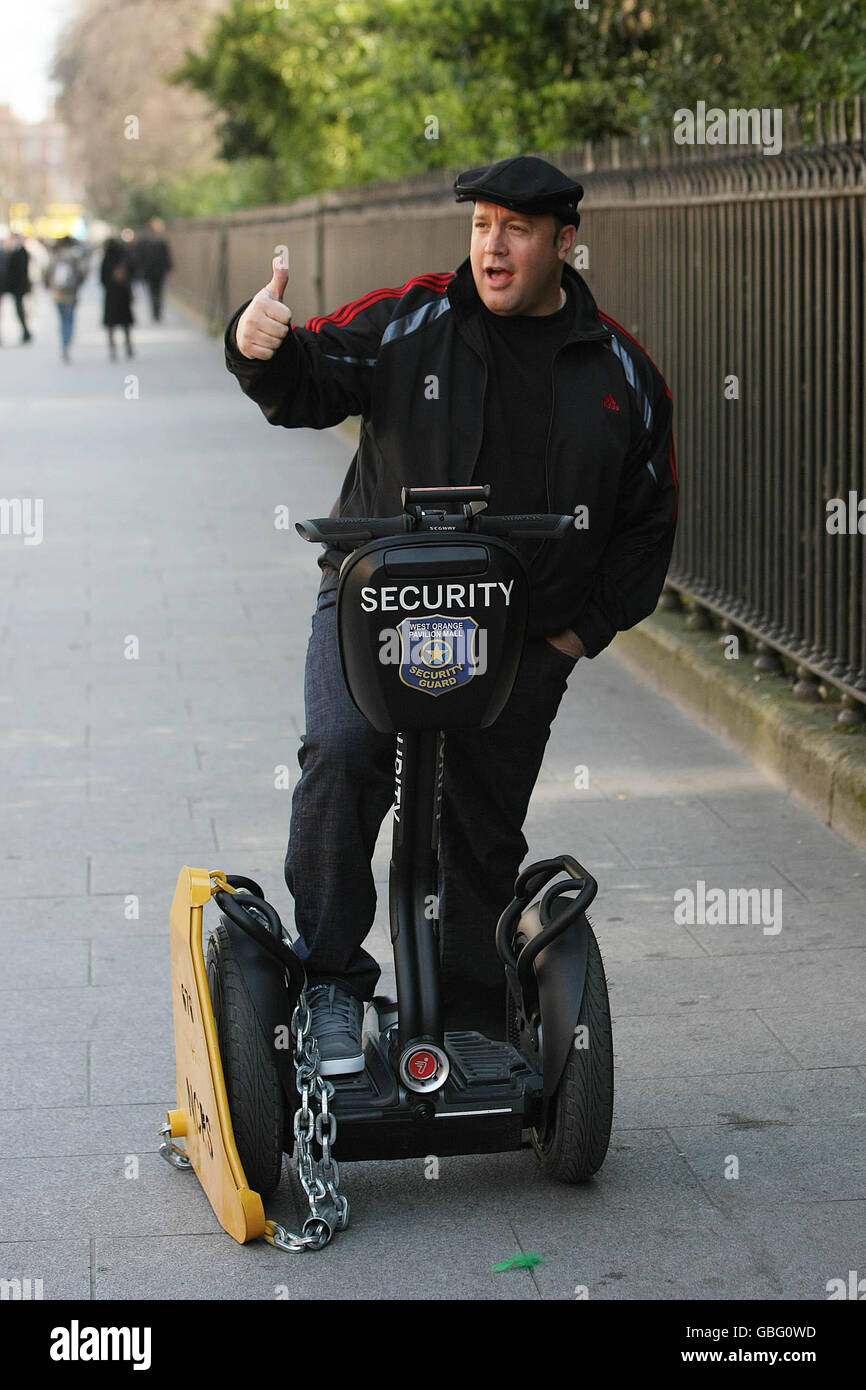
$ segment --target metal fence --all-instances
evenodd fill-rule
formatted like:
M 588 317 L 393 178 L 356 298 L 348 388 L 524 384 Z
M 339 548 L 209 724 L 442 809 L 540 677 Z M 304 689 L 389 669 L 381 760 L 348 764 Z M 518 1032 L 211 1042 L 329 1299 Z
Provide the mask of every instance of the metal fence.
M 583 273 L 599 304 L 641 341 L 664 372 L 673 393 L 681 498 L 680 525 L 669 578 L 671 590 L 758 642 L 765 666 L 782 659 L 798 668 L 798 694 L 814 697 L 819 679 L 841 693 L 848 723 L 861 720 L 866 697 L 866 147 L 859 100 L 819 111 L 808 146 L 797 128 L 797 112 L 785 112 L 785 138 L 779 155 L 734 151 L 729 146 L 677 147 L 668 138 L 653 145 L 619 143 L 542 153 L 585 183 L 579 243 L 586 247 Z M 332 309 L 376 285 L 399 284 L 415 272 L 452 269 L 467 255 L 470 206 L 454 204 L 449 173 L 340 191 L 280 208 L 174 223 L 170 231 L 177 268 L 174 285 L 216 327 L 267 281 L 275 245 L 290 247 L 290 284 L 286 297 L 297 322 Z

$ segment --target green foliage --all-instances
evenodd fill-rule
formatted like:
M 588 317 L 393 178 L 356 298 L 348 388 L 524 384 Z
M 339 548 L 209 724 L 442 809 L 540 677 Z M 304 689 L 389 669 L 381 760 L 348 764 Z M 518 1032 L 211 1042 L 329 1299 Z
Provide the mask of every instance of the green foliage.
M 202 53 L 189 53 L 172 78 L 206 94 L 223 114 L 219 140 L 232 179 L 173 189 L 172 197 L 203 212 L 211 210 L 218 191 L 225 207 L 292 198 L 312 191 L 488 161 L 515 153 L 569 146 L 600 136 L 671 127 L 673 111 L 703 98 L 708 104 L 776 106 L 836 97 L 866 89 L 866 8 L 860 0 L 592 0 L 581 10 L 573 0 L 286 0 L 235 0 L 210 31 Z
M 663 47 L 649 59 L 646 74 L 650 118 L 668 122 L 670 111 L 678 106 L 693 107 L 698 98 L 719 106 L 783 107 L 802 102 L 805 106 L 866 91 L 866 5 L 857 0 L 727 0 L 666 0 L 656 9 L 666 36 Z
M 273 203 L 283 196 L 275 175 L 275 163 L 262 159 L 247 159 L 175 178 L 160 178 L 141 183 L 130 180 L 115 187 L 112 205 L 104 207 L 94 204 L 93 213 L 125 225 L 142 226 L 154 215 L 168 220 L 190 216 L 217 216 L 226 212 Z

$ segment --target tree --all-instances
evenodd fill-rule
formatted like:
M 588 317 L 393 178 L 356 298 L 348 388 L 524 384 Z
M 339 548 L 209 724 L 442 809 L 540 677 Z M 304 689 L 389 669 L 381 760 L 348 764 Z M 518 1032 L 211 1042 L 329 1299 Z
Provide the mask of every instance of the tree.
M 638 16 L 630 5 L 578 11 L 570 0 L 537 0 L 528 6 L 510 0 L 311 0 L 282 9 L 267 0 L 234 0 L 229 10 L 216 21 L 201 52 L 190 52 L 173 78 L 205 93 L 222 112 L 221 151 L 227 160 L 242 160 L 250 153 L 263 153 L 282 167 L 285 197 L 352 182 L 398 177 L 440 167 L 489 159 L 521 149 L 559 145 L 634 127 L 633 108 L 640 105 L 640 74 L 660 40 L 650 15 Z
M 179 7 L 171 0 L 81 0 L 58 38 L 51 75 L 62 85 L 56 112 L 69 128 L 73 156 L 84 177 L 92 212 L 115 221 L 132 220 L 146 210 L 166 212 L 165 197 L 174 180 L 213 170 L 217 162 L 216 117 L 211 103 L 201 94 L 165 82 L 165 73 L 182 59 L 185 44 L 223 8 L 228 0 L 199 0 L 196 8 Z

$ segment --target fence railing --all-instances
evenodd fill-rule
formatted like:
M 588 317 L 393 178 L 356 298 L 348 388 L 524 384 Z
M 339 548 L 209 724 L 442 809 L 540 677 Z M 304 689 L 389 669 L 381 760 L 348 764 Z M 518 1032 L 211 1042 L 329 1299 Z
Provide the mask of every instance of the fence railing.
M 667 591 L 682 595 L 697 615 L 714 614 L 726 628 L 758 642 L 760 664 L 796 667 L 799 695 L 816 697 L 820 681 L 842 694 L 843 722 L 861 722 L 866 694 L 866 146 L 860 100 L 817 111 L 809 145 L 798 131 L 798 112 L 786 112 L 782 150 L 774 156 L 722 146 L 678 147 L 667 137 L 650 145 L 636 141 L 542 153 L 585 184 L 577 265 L 602 307 L 640 340 L 663 370 L 673 393 L 682 511 Z M 415 272 L 455 268 L 467 255 L 470 206 L 454 204 L 451 172 L 333 192 L 287 206 L 174 223 L 170 232 L 177 269 L 173 284 L 216 328 L 267 280 L 275 245 L 289 247 L 290 283 L 286 298 L 297 322 L 332 309 L 376 285 L 399 284 Z

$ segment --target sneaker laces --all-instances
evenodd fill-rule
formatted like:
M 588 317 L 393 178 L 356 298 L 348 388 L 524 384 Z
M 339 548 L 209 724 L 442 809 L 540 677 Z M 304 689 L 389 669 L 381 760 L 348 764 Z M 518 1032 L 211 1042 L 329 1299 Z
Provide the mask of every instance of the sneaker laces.
M 337 994 L 337 985 L 324 983 L 310 987 L 307 991 L 308 1001 L 313 1017 L 312 1031 L 318 1039 L 329 1035 L 349 1033 L 353 1037 L 358 1036 L 359 1026 L 358 1012 L 360 1001 L 343 989 Z M 327 1013 L 325 1009 L 326 998 L 324 992 L 327 992 Z

